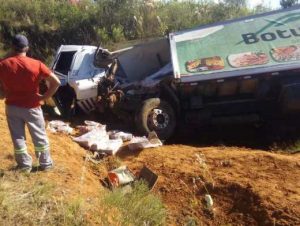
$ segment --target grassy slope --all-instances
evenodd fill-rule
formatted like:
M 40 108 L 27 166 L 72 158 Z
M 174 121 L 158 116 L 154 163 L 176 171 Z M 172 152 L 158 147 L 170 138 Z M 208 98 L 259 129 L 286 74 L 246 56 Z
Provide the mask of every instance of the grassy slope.
M 203 148 L 180 145 L 167 145 L 162 147 L 138 152 L 131 152 L 125 148 L 118 154 L 119 158 L 136 173 L 145 164 L 160 176 L 153 192 L 160 195 L 168 211 L 167 222 L 173 225 L 183 225 L 188 222 L 197 222 L 201 225 L 266 225 L 275 223 L 279 225 L 295 225 L 300 224 L 300 211 L 299 207 L 300 199 L 300 154 L 289 155 L 269 153 L 264 151 L 233 147 L 207 147 Z M 140 188 L 130 196 L 125 196 L 119 191 L 107 193 L 99 182 L 108 174 L 106 170 L 121 163 L 114 158 L 106 158 L 102 164 L 94 165 L 84 160 L 87 152 L 76 144 L 67 135 L 57 135 L 49 134 L 52 149 L 52 153 L 56 166 L 54 170 L 46 173 L 40 172 L 28 174 L 20 174 L 10 170 L 15 165 L 12 153 L 12 148 L 4 113 L 4 102 L 0 101 L 0 151 L 0 225 L 95 225 L 122 225 L 127 224 L 140 225 L 150 219 L 160 223 L 164 222 L 164 210 L 159 200 Z M 203 197 L 206 192 L 202 182 L 206 185 L 214 201 L 214 216 L 207 213 Z M 28 145 L 32 154 L 32 145 L 29 141 Z
M 0 138 L 1 136 L 0 151 L 0 225 L 96 225 L 122 225 L 127 224 L 136 225 L 140 225 L 144 222 L 152 222 L 151 225 L 160 225 L 165 220 L 165 210 L 160 200 L 149 193 L 143 184 L 138 184 L 130 195 L 125 196 L 121 191 L 117 190 L 111 193 L 101 185 L 100 180 L 107 176 L 107 169 L 121 164 L 113 158 L 107 158 L 101 165 L 95 165 L 85 160 L 89 153 L 71 140 L 70 136 L 59 134 L 49 134 L 52 156 L 55 163 L 55 169 L 49 172 L 38 172 L 26 174 L 16 172 L 12 169 L 15 164 L 12 150 L 12 146 L 6 122 L 4 111 L 4 103 L 0 100 Z M 31 155 L 34 156 L 30 137 L 27 131 L 28 145 Z M 130 202 L 133 208 L 127 208 Z
M 20 174 L 11 170 L 15 164 L 13 156 L 12 147 L 4 113 L 4 104 L 2 100 L 0 103 L 0 133 L 1 139 L 0 148 L 1 152 L 0 161 L 0 169 L 1 173 L 0 182 L 0 204 L 4 208 L 0 208 L 0 225 L 7 224 L 12 225 L 21 223 L 33 225 L 44 222 L 46 224 L 63 224 L 72 225 L 75 221 L 82 222 L 86 220 L 81 212 L 83 207 L 88 209 L 92 206 L 86 201 L 91 200 L 103 190 L 100 185 L 98 178 L 88 170 L 84 161 L 85 151 L 76 144 L 72 142 L 70 138 L 64 135 L 55 135 L 49 134 L 51 145 L 53 158 L 55 162 L 55 169 L 50 172 L 39 172 L 28 174 Z M 34 150 L 27 132 L 28 145 L 31 155 L 34 156 L 32 150 Z

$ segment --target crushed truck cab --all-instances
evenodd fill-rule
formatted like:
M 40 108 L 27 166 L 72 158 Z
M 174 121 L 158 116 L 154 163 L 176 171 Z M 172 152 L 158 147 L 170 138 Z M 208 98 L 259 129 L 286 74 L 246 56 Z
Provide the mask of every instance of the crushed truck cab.
M 137 129 L 140 133 L 145 134 L 154 130 L 160 138 L 165 139 L 170 137 L 179 123 L 189 123 L 200 126 L 212 123 L 228 123 L 251 122 L 297 118 L 300 112 L 300 35 L 299 22 L 300 6 L 288 9 L 275 11 L 199 27 L 193 29 L 171 33 L 169 37 L 150 41 L 111 53 L 103 49 L 90 46 L 60 46 L 52 66 L 54 72 L 58 74 L 63 84 L 53 98 L 62 112 L 67 113 L 77 107 L 88 113 L 94 109 L 108 109 L 128 122 L 134 122 Z
M 97 102 L 100 105 L 97 101 L 101 96 L 99 92 L 104 89 L 105 91 L 108 89 L 107 84 L 108 79 L 105 79 L 113 61 L 103 64 L 104 60 L 100 53 L 108 51 L 95 46 L 62 45 L 57 51 L 54 62 L 52 63 L 51 67 L 54 72 L 59 78 L 62 85 L 52 99 L 53 100 L 47 102 L 48 105 L 55 106 L 59 114 L 66 116 L 72 114 L 76 107 L 87 114 L 96 109 Z M 172 69 L 171 64 L 168 64 L 161 73 L 154 73 L 170 62 L 170 54 L 168 40 L 165 38 L 149 42 L 150 43 L 138 45 L 117 51 L 113 53 L 117 59 L 117 65 L 118 69 L 112 82 L 117 89 L 124 88 L 133 87 L 137 90 L 140 89 L 139 81 L 143 81 L 145 86 L 148 86 L 149 90 L 160 82 L 160 77 L 166 73 L 172 74 Z M 151 74 L 155 76 L 150 77 Z
M 56 54 L 55 59 L 52 64 L 51 67 L 54 72 L 59 78 L 61 82 L 61 86 L 53 98 L 55 104 L 61 114 L 69 114 L 74 111 L 76 104 L 83 112 L 88 113 L 95 109 L 97 94 L 98 83 L 105 74 L 105 69 L 94 66 L 94 55 L 98 47 L 92 46 L 61 45 Z

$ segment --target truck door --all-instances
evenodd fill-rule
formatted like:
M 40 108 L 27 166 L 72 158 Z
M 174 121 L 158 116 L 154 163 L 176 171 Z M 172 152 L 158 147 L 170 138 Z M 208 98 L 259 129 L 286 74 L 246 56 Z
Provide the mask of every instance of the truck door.
M 64 86 L 67 84 L 68 80 L 68 74 L 71 68 L 74 58 L 75 54 L 78 51 L 65 51 L 57 53 L 59 54 L 55 61 L 52 68 L 54 72 L 59 78 L 61 82 L 62 86 Z

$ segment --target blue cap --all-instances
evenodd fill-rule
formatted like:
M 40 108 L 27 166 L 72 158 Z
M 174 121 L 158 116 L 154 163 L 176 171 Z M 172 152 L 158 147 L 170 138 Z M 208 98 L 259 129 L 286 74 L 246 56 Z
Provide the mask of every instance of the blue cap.
M 19 49 L 21 49 L 27 47 L 28 47 L 29 43 L 27 38 L 24 35 L 18 34 L 14 36 L 12 42 L 13 45 Z

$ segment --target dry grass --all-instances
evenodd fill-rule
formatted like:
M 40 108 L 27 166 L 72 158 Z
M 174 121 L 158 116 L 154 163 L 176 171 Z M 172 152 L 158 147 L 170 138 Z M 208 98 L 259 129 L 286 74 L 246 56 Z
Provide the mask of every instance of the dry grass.
M 67 135 L 48 134 L 51 142 L 51 151 L 55 164 L 55 168 L 49 172 L 39 172 L 27 174 L 18 173 L 9 169 L 15 165 L 13 154 L 11 150 L 12 146 L 4 114 L 4 104 L 0 100 L 0 134 L 2 139 L 0 143 L 0 225 L 93 225 L 118 225 L 116 224 L 105 224 L 107 219 L 114 219 L 114 214 L 110 211 L 115 208 L 120 215 L 119 221 L 111 220 L 108 222 L 116 222 L 122 225 L 137 225 L 132 223 L 137 219 L 141 222 L 151 225 L 157 225 L 162 224 L 164 218 L 161 214 L 164 210 L 160 200 L 148 192 L 136 192 L 135 188 L 133 193 L 122 197 L 118 196 L 120 190 L 112 192 L 104 190 L 99 180 L 107 176 L 107 171 L 122 165 L 122 161 L 115 157 L 106 158 L 101 163 L 96 165 L 86 160 L 87 152 L 71 140 Z M 27 132 L 29 153 L 34 156 L 32 143 L 29 135 Z M 127 203 L 132 203 L 140 209 L 126 209 Z M 138 201 L 135 194 L 139 194 L 140 199 Z M 115 203 L 114 198 L 119 198 Z M 124 208 L 127 212 L 122 212 Z M 122 221 L 124 217 L 127 221 Z
M 87 198 L 80 194 L 76 196 L 70 197 L 55 183 L 46 178 L 44 173 L 31 173 L 29 174 L 2 170 L 0 173 L 0 225 L 62 225 L 66 226 L 97 225 L 164 225 L 166 214 L 165 209 L 160 199 L 148 191 L 147 185 L 139 183 L 135 184 L 129 193 L 124 193 L 124 189 L 117 189 L 113 191 L 103 191 L 91 198 Z
M 63 194 L 57 196 L 58 190 L 56 185 L 45 179 L 35 179 L 31 174 L 27 174 L 14 172 L 2 172 L 0 180 L 0 225 L 86 225 L 87 221 L 86 214 L 87 209 L 86 206 L 81 198 L 77 197 L 71 200 L 66 199 Z

